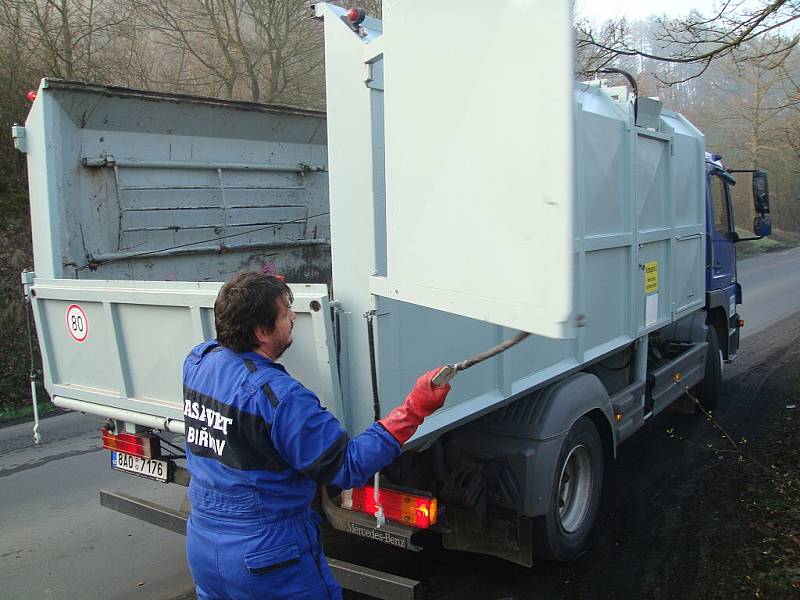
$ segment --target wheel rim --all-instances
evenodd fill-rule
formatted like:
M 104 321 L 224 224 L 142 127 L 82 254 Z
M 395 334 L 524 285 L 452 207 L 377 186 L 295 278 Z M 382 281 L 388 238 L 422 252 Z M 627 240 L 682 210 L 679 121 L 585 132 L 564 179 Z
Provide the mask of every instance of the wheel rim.
M 558 493 L 558 513 L 561 526 L 567 533 L 573 533 L 580 528 L 588 512 L 592 494 L 592 483 L 593 477 L 591 460 L 587 448 L 581 444 L 571 449 L 562 468 Z

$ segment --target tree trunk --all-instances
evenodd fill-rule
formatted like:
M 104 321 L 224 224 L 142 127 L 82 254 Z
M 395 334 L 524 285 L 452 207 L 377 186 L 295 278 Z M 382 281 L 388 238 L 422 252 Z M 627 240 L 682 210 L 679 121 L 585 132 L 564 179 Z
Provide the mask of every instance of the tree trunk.
M 64 76 L 68 79 L 72 79 L 74 76 L 73 51 L 72 46 L 73 42 L 69 19 L 70 16 L 68 0 L 62 0 L 60 11 L 61 15 L 62 37 L 62 52 L 64 67 Z

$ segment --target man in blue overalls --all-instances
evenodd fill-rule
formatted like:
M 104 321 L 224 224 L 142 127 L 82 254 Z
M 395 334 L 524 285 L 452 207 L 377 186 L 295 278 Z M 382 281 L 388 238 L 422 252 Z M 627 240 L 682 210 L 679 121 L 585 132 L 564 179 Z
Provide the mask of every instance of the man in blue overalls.
M 334 485 L 344 489 L 360 487 L 400 454 L 400 449 L 426 417 L 443 405 L 450 386 L 432 387 L 433 370 L 420 378 L 403 404 L 351 440 L 335 417 L 321 406 L 317 396 L 292 377 L 276 361 L 292 342 L 291 332 L 295 315 L 291 308 L 292 292 L 279 278 L 259 273 L 240 273 L 221 288 L 214 307 L 217 339 L 195 347 L 185 360 L 183 377 L 187 464 L 192 477 L 188 492 L 192 508 L 187 530 L 187 557 L 199 600 L 278 599 L 341 599 L 342 591 L 329 570 L 319 539 L 318 517 L 310 507 L 317 485 Z

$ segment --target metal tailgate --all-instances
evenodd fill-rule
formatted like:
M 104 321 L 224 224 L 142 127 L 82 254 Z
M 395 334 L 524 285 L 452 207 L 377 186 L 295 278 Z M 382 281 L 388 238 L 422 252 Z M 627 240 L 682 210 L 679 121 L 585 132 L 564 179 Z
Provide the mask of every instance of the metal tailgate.
M 214 337 L 213 305 L 221 282 L 97 281 L 35 278 L 30 292 L 44 367 L 45 386 L 56 404 L 104 416 L 112 416 L 120 410 L 183 421 L 182 363 L 189 350 L 196 344 Z M 331 315 L 327 287 L 323 284 L 292 284 L 291 288 L 295 297 L 293 308 L 297 315 L 293 336 L 295 342 L 280 360 L 289 372 L 318 394 L 323 405 L 342 416 L 338 375 L 332 341 Z

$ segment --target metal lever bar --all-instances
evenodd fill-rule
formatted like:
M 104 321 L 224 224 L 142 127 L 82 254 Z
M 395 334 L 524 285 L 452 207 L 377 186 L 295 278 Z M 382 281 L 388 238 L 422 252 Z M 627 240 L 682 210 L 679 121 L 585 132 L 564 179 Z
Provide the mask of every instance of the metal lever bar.
M 433 386 L 440 387 L 445 385 L 460 371 L 467 369 L 496 355 L 501 353 L 517 344 L 529 336 L 530 334 L 526 332 L 521 332 L 516 335 L 486 351 L 457 363 L 445 365 L 431 380 Z

